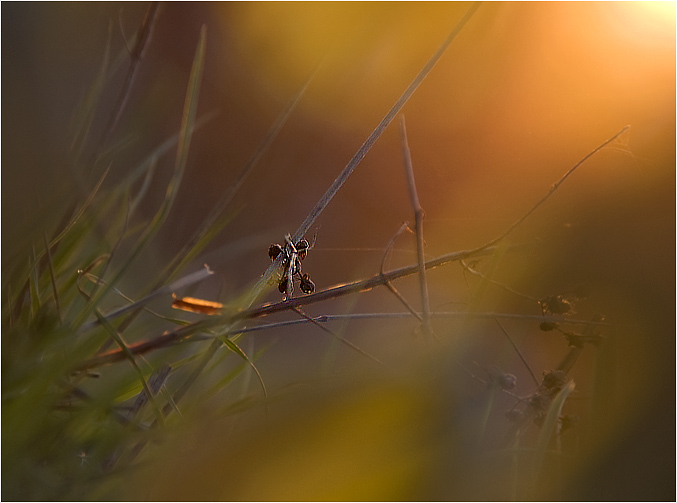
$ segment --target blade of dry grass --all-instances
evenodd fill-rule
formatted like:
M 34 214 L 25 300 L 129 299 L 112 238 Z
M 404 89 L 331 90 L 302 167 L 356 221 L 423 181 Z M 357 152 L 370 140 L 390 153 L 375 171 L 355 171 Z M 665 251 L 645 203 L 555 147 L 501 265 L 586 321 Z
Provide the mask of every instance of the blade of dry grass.
M 412 315 L 417 318 L 419 322 L 424 321 L 422 317 L 398 290 L 394 286 L 390 281 L 386 281 L 384 284 Z M 380 275 L 384 274 L 385 261 L 397 238 L 408 228 L 408 224 L 404 222 L 393 236 L 389 242 L 382 257 L 380 268 Z
M 109 313 L 105 314 L 104 318 L 109 321 L 122 315 L 140 308 L 146 305 L 151 301 L 162 296 L 168 296 L 177 291 L 191 285 L 202 281 L 214 273 L 206 265 L 203 269 L 187 275 L 179 279 L 168 285 L 161 287 L 139 300 Z M 79 331 L 84 332 L 98 325 L 100 322 L 97 320 L 81 326 Z
M 310 322 L 306 319 L 290 320 L 248 327 L 241 327 L 223 330 L 218 334 L 194 335 L 201 331 L 205 331 L 215 326 L 224 324 L 217 318 L 208 318 L 181 327 L 154 338 L 129 345 L 129 350 L 135 354 L 141 354 L 182 342 L 211 340 L 223 336 L 230 336 Z M 481 313 L 475 312 L 432 312 L 431 317 L 464 319 L 470 317 L 481 319 L 502 319 L 525 320 L 540 322 L 565 323 L 590 326 L 605 326 L 609 323 L 575 319 L 566 319 L 554 316 L 530 315 L 490 312 Z M 398 319 L 410 317 L 413 313 L 405 312 L 399 313 L 360 313 L 329 315 L 320 315 L 312 318 L 315 322 L 324 323 L 337 320 L 388 319 Z M 97 355 L 81 363 L 75 370 L 81 371 L 121 361 L 125 358 L 118 349 Z
M 417 247 L 417 256 L 419 267 L 419 284 L 421 296 L 422 312 L 422 326 L 424 334 L 429 340 L 433 334 L 430 322 L 430 307 L 424 255 L 423 224 L 424 212 L 420 204 L 418 193 L 416 187 L 411 154 L 408 142 L 405 119 L 403 115 L 400 118 L 400 125 L 402 141 L 402 146 L 405 168 L 412 207 L 415 215 L 415 231 Z

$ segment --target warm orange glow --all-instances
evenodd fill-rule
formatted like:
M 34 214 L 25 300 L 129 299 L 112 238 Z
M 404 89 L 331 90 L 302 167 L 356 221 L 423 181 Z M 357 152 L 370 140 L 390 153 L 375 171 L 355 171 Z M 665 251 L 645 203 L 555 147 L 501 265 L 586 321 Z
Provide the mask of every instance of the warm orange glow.
M 196 298 L 188 297 L 178 298 L 173 294 L 172 308 L 195 313 L 211 315 L 216 315 L 221 314 L 221 309 L 223 308 L 223 304 Z
M 667 27 L 671 26 L 675 26 L 675 18 L 677 2 L 667 1 L 641 1 L 639 2 L 633 2 L 621 3 L 620 7 L 625 9 L 629 12 L 633 12 L 637 17 L 644 18 L 646 22 L 651 22 L 659 24 L 663 24 Z

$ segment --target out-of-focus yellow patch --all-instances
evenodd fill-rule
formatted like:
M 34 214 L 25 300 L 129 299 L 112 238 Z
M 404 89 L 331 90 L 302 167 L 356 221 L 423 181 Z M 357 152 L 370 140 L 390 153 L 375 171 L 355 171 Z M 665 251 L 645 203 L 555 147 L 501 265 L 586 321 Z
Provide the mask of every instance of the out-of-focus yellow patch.
M 179 298 L 173 294 L 172 308 L 190 312 L 211 315 L 217 315 L 222 313 L 223 304 L 196 298 L 188 297 Z

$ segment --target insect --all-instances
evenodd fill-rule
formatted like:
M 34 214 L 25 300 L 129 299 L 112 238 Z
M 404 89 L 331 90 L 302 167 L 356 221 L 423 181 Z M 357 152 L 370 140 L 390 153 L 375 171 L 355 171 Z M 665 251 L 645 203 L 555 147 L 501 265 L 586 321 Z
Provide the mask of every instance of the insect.
M 281 254 L 283 263 L 284 271 L 278 282 L 278 288 L 281 293 L 286 293 L 287 299 L 292 297 L 294 278 L 298 278 L 301 291 L 306 294 L 314 293 L 315 285 L 308 274 L 302 273 L 301 268 L 301 261 L 305 259 L 307 253 L 311 246 L 306 239 L 301 239 L 295 245 L 288 233 L 285 237 L 285 245 L 273 244 L 269 247 L 268 253 L 271 260 L 275 261 Z

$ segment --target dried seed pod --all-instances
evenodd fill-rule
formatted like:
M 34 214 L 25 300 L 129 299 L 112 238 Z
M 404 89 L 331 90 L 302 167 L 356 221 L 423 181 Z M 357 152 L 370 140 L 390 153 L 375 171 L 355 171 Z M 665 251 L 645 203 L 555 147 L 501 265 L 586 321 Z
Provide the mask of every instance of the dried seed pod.
M 499 387 L 504 390 L 511 390 L 516 387 L 517 379 L 515 375 L 511 374 L 502 374 L 497 380 Z
M 510 390 L 515 388 L 517 381 L 516 376 L 504 372 L 500 369 L 494 366 L 485 369 L 488 375 L 488 383 L 487 383 L 490 388 L 496 386 L 503 390 Z
M 567 379 L 566 374 L 563 370 L 551 370 L 549 371 L 543 371 L 543 377 L 542 386 L 548 389 L 554 389 L 562 387 L 565 384 Z
M 559 326 L 559 324 L 555 322 L 542 322 L 540 325 L 540 329 L 543 331 L 551 331 L 557 329 Z

